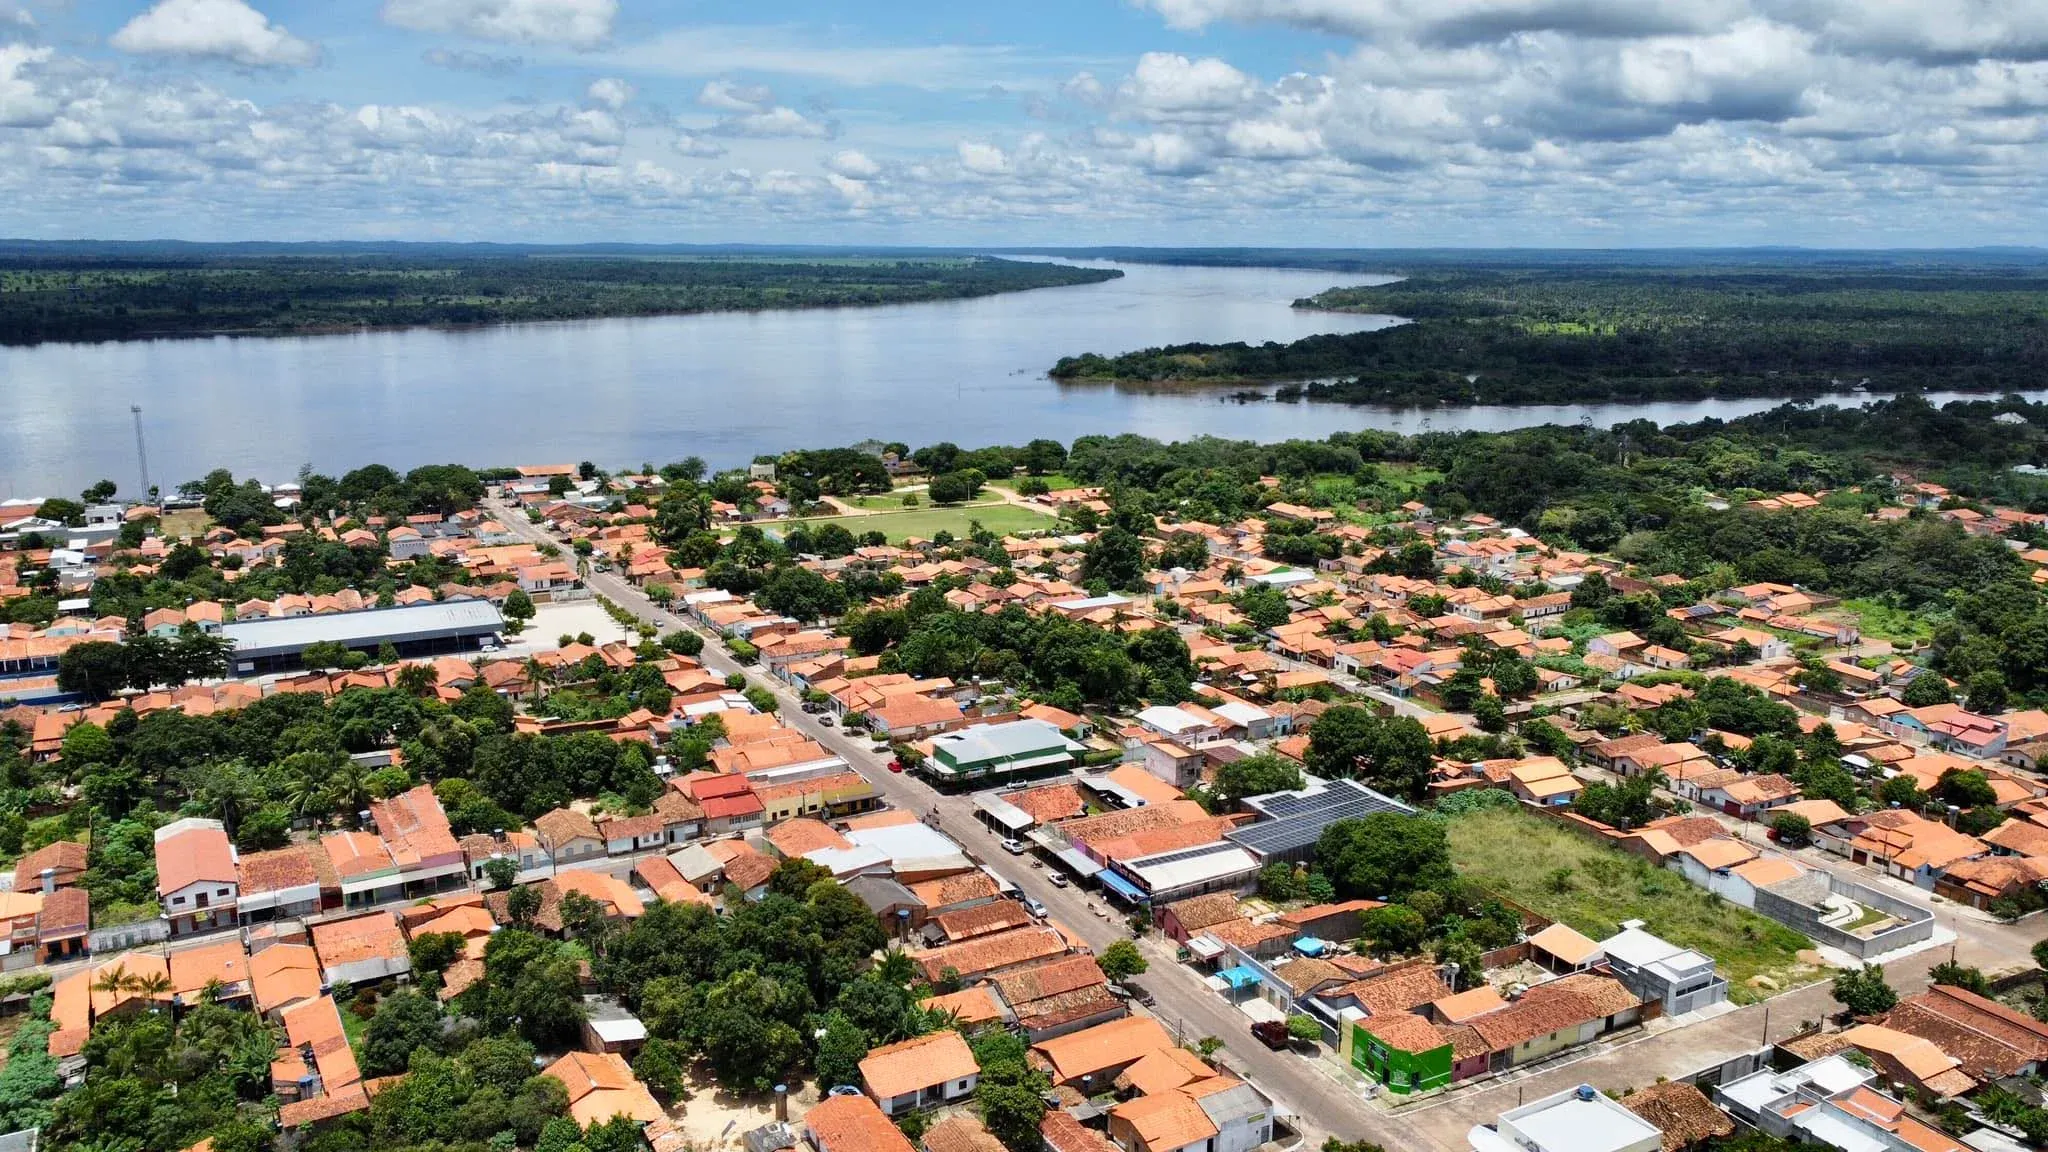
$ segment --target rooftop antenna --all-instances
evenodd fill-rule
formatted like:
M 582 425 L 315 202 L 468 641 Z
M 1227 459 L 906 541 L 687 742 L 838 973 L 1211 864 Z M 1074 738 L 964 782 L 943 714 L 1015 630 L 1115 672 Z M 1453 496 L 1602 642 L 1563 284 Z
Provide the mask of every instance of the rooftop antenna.
M 150 484 L 140 406 L 131 404 L 131 411 L 134 427 L 142 496 L 146 499 L 150 488 Z

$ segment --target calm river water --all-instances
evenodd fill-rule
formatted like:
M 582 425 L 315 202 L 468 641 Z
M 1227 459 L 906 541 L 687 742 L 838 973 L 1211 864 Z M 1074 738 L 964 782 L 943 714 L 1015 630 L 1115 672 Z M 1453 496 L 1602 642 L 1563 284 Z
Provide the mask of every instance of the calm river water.
M 1310 334 L 1384 328 L 1396 319 L 1293 311 L 1291 300 L 1368 277 L 1321 272 L 1132 265 L 1115 281 L 958 301 L 856 309 L 739 313 L 280 338 L 224 338 L 46 345 L 0 352 L 0 498 L 71 493 L 104 476 L 132 495 L 139 483 L 129 405 L 142 405 L 151 479 L 166 489 L 219 465 L 272 482 L 289 479 L 304 462 L 333 474 L 373 461 L 401 468 L 446 460 L 482 465 L 591 459 L 619 467 L 699 455 L 719 467 L 788 448 L 838 446 L 869 438 L 921 444 L 945 439 L 969 446 L 1128 431 L 1170 440 L 1205 434 L 1271 441 L 1371 426 L 1402 430 L 1496 429 L 1589 418 L 1600 425 L 1643 416 L 1662 422 L 1738 415 L 1774 406 L 1773 400 L 1420 411 L 1226 401 L 1216 392 L 1149 393 L 1099 385 L 1061 386 L 1043 374 L 1062 355 L 1196 341 L 1286 341 Z

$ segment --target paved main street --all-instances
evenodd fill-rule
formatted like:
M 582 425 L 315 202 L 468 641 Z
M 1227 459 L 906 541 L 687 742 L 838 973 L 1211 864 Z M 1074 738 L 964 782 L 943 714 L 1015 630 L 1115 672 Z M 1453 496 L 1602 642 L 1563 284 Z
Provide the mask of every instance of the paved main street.
M 1248 1035 L 1249 1019 L 1218 995 L 1155 934 L 1141 942 L 1152 968 L 1140 981 L 1158 1000 L 1152 1014 L 1189 1041 L 1213 1035 L 1226 1043 L 1222 1059 L 1269 1094 L 1283 1112 L 1297 1118 L 1314 1150 L 1326 1135 L 1374 1141 L 1394 1150 L 1466 1149 L 1465 1132 L 1521 1102 L 1585 1083 L 1616 1092 L 1693 1072 L 1790 1036 L 1837 1011 L 1824 980 L 1704 1022 L 1601 1045 L 1552 1065 L 1391 1109 L 1362 1095 L 1360 1081 L 1325 1059 L 1267 1050 Z M 584 580 L 593 590 L 665 630 L 686 626 L 708 638 L 700 660 L 721 675 L 739 671 L 776 693 L 784 720 L 848 761 L 892 805 L 918 814 L 938 813 L 939 826 L 1098 950 L 1130 933 L 1100 898 L 1071 887 L 1054 886 L 1042 869 L 1003 851 L 999 839 L 975 819 L 971 796 L 941 794 L 914 777 L 887 771 L 887 755 L 800 710 L 800 697 L 784 683 L 735 661 L 715 636 L 660 608 L 616 574 L 592 571 Z M 2039 917 L 2011 926 L 1944 902 L 1936 904 L 1940 926 L 1957 932 L 1955 944 L 1925 950 L 1887 965 L 1887 977 L 1903 997 L 1928 987 L 1928 970 L 1951 957 L 1993 973 L 2029 962 L 2028 949 L 2048 928 Z M 493 505 L 499 519 L 527 540 L 561 546 L 515 507 Z M 1867 884 L 1876 879 L 1871 871 L 1809 849 L 1801 860 Z M 1365 694 L 1406 711 L 1419 705 L 1368 688 Z M 1908 897 L 1930 902 L 1917 888 Z M 1366 688 L 1344 676 L 1344 687 Z

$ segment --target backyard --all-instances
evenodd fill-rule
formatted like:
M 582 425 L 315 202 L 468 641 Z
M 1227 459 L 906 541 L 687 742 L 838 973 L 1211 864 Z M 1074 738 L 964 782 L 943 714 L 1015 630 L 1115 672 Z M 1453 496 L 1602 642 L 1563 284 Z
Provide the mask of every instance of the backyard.
M 929 539 L 941 531 L 951 532 L 956 538 L 966 538 L 972 521 L 979 521 L 986 529 L 999 535 L 1053 528 L 1057 522 L 1054 517 L 1012 504 L 983 504 L 889 512 L 878 512 L 866 515 L 778 521 L 772 526 L 784 529 L 801 523 L 814 530 L 826 524 L 837 524 L 858 536 L 871 531 L 883 532 L 891 544 L 913 537 Z
M 1657 867 L 1536 816 L 1512 809 L 1493 809 L 1460 816 L 1447 822 L 1453 860 L 1459 874 L 1526 908 L 1598 940 L 1615 934 L 1623 921 L 1640 918 L 1654 935 L 1712 957 L 1731 984 L 1731 998 L 1740 1003 L 1756 1002 L 1785 989 L 1818 979 L 1822 971 L 1799 956 L 1811 943 L 1801 934 L 1693 886 L 1678 873 Z

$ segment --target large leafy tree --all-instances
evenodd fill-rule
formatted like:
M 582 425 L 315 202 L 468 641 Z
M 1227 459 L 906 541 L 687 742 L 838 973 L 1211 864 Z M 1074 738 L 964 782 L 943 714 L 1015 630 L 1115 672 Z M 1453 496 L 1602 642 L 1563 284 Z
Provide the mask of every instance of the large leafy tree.
M 1448 888 L 1454 878 L 1447 837 L 1437 821 L 1393 813 L 1377 813 L 1363 819 L 1338 821 L 1324 830 L 1315 850 L 1320 870 L 1331 879 L 1340 897 L 1397 900 L 1416 890 Z

